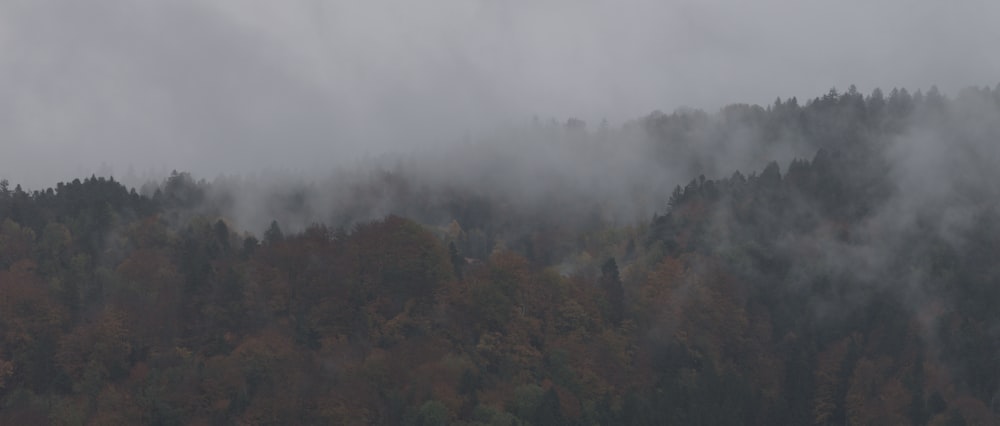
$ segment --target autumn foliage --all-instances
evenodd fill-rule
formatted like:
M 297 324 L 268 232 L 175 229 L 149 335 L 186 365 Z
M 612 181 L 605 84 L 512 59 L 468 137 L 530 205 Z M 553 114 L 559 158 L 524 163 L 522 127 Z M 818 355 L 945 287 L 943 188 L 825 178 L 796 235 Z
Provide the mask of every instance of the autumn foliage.
M 989 202 L 929 213 L 906 222 L 884 217 L 893 190 L 875 144 L 865 145 L 864 137 L 897 128 L 902 112 L 874 110 L 884 100 L 851 92 L 830 94 L 804 107 L 787 100 L 767 109 L 735 106 L 724 113 L 764 117 L 763 129 L 779 134 L 785 126 L 800 126 L 826 145 L 810 160 L 795 160 L 784 174 L 776 162 L 751 175 L 716 179 L 700 177 L 678 189 L 651 220 L 623 227 L 597 219 L 579 228 L 559 227 L 557 221 L 520 225 L 525 234 L 505 234 L 486 197 L 453 196 L 456 214 L 434 224 L 392 215 L 338 229 L 319 224 L 292 231 L 275 221 L 258 236 L 238 230 L 212 209 L 196 209 L 210 187 L 177 173 L 153 197 L 143 197 L 108 179 L 92 177 L 30 194 L 3 184 L 0 193 L 0 424 L 122 424 L 653 425 L 899 425 L 1000 424 L 999 287 L 1000 215 Z M 653 134 L 682 132 L 698 115 L 653 116 L 642 122 Z M 957 215 L 975 228 L 942 227 L 936 220 Z M 894 91 L 890 105 L 908 105 L 909 94 Z

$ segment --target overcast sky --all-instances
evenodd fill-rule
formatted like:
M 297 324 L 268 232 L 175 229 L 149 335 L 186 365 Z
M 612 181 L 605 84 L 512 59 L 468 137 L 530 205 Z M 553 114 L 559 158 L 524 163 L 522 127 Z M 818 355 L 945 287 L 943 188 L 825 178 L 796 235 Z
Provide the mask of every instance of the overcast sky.
M 527 121 L 533 116 L 621 122 L 656 110 L 671 111 L 684 105 L 712 111 L 730 102 L 769 103 L 776 97 L 811 97 L 855 83 L 865 93 L 876 87 L 940 88 L 948 94 L 968 85 L 996 85 L 999 81 L 1000 2 L 990 0 L 953 2 L 919 0 L 867 1 L 774 0 L 658 1 L 535 0 L 339 1 L 281 0 L 1 0 L 0 5 L 0 176 L 35 188 L 100 170 L 102 162 L 120 176 L 131 166 L 139 175 L 152 170 L 189 170 L 202 177 L 264 169 L 313 169 L 386 152 L 405 152 L 485 132 L 494 125 Z

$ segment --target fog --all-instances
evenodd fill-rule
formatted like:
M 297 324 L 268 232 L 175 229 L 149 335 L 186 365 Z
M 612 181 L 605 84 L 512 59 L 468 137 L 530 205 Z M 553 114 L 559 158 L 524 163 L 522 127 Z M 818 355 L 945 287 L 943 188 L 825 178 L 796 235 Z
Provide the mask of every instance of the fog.
M 776 97 L 806 97 L 854 84 L 865 93 L 876 87 L 939 87 L 950 94 L 971 84 L 991 84 L 1000 73 L 1000 58 L 991 46 L 1000 35 L 993 21 L 1000 11 L 996 2 L 867 2 L 605 1 L 494 2 L 490 1 L 386 2 L 258 1 L 14 1 L 0 5 L 0 177 L 33 189 L 92 173 L 161 178 L 176 168 L 210 179 L 221 174 L 247 174 L 267 170 L 295 174 L 326 175 L 335 166 L 362 164 L 385 154 L 433 153 L 470 140 L 494 139 L 498 129 L 527 125 L 533 120 L 580 118 L 594 127 L 605 118 L 615 127 L 654 111 L 691 107 L 712 111 L 733 102 L 768 104 Z
M 791 412 L 760 424 L 905 424 L 904 420 L 858 421 L 860 411 L 877 414 L 892 403 L 914 424 L 944 424 L 946 417 L 993 425 L 999 399 L 1000 269 L 1000 55 L 996 55 L 1000 2 L 849 1 L 436 1 L 90 0 L 0 0 L 0 226 L 0 274 L 15 281 L 10 302 L 49 292 L 75 321 L 57 325 L 59 309 L 5 309 L 15 344 L 35 339 L 22 314 L 50 318 L 51 340 L 37 339 L 39 350 L 0 353 L 0 388 L 30 371 L 42 391 L 12 386 L 6 401 L 65 417 L 136 404 L 156 416 L 182 412 L 159 400 L 183 368 L 166 367 L 169 359 L 222 375 L 183 378 L 179 401 L 211 401 L 219 420 L 274 401 L 238 363 L 257 363 L 256 346 L 278 365 L 286 360 L 268 336 L 308 354 L 288 376 L 308 385 L 284 386 L 299 407 L 326 407 L 391 424 L 426 407 L 420 388 L 382 386 L 383 375 L 401 383 L 422 376 L 382 372 L 395 346 L 406 362 L 436 355 L 419 353 L 424 344 L 462 355 L 406 370 L 453 374 L 457 394 L 426 387 L 447 416 L 479 417 L 477 406 L 515 407 L 488 398 L 520 398 L 521 381 L 538 379 L 556 410 L 570 392 L 566 412 L 601 409 L 641 423 L 658 415 L 744 410 L 738 422 Z M 120 304 L 136 319 L 137 336 L 169 333 L 161 342 L 123 347 L 117 373 L 83 347 L 127 340 L 101 331 L 132 328 L 88 321 Z M 339 397 L 354 381 L 371 383 L 372 410 Z M 329 355 L 357 350 L 357 364 Z M 48 377 L 58 366 L 70 380 Z M 425 268 L 441 278 L 413 277 Z M 144 398 L 118 398 L 134 390 Z

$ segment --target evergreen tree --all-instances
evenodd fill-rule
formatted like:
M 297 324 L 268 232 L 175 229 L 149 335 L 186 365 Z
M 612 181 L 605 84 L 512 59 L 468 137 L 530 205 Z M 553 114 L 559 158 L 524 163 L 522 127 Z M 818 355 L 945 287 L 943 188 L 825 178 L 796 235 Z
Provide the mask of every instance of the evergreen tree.
M 606 317 L 611 324 L 620 325 L 623 319 L 625 310 L 624 301 L 624 289 L 621 281 L 617 264 L 614 258 L 609 258 L 601 267 L 602 276 L 600 281 L 606 297 L 608 305 Z

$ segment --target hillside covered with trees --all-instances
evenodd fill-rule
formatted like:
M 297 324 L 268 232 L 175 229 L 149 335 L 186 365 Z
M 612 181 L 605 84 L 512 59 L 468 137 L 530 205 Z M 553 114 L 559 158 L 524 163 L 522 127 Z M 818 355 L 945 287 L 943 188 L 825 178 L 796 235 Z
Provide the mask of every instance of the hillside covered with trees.
M 156 424 L 655 425 L 991 425 L 1000 420 L 1000 86 L 968 89 L 952 97 L 937 92 L 833 90 L 812 100 L 779 99 L 770 106 L 731 105 L 712 113 L 694 110 L 651 114 L 614 129 L 580 122 L 538 123 L 513 133 L 509 147 L 469 145 L 433 158 L 411 159 L 325 183 L 300 183 L 267 189 L 255 205 L 240 202 L 253 183 L 197 180 L 185 172 L 134 190 L 109 177 L 91 177 L 36 191 L 0 182 L 0 424 L 118 425 Z

